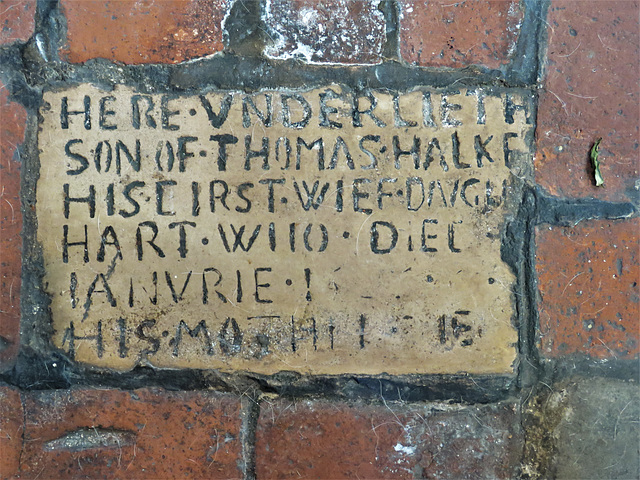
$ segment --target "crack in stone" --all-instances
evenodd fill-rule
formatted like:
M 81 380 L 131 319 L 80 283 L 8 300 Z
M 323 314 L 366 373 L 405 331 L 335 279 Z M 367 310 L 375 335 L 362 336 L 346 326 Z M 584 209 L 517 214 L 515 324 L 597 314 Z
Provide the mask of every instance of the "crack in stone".
M 18 464 L 18 472 L 21 471 L 23 455 L 26 443 L 26 428 L 27 416 L 24 396 L 21 391 L 19 394 L 22 410 L 22 415 L 23 419 L 21 437 L 21 447 L 19 455 Z

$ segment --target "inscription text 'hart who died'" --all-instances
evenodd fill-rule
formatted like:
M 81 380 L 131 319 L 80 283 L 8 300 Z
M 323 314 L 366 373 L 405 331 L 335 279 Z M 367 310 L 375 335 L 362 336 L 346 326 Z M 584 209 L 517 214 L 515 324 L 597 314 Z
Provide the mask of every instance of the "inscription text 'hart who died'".
M 505 373 L 512 372 L 517 334 L 513 324 L 513 274 L 500 257 L 501 233 L 520 191 L 515 173 L 528 158 L 526 137 L 532 133 L 530 99 L 519 91 L 458 90 L 445 92 L 426 88 L 403 93 L 370 90 L 356 93 L 335 85 L 309 91 L 244 93 L 224 91 L 187 95 L 141 93 L 120 85 L 110 92 L 82 85 L 44 94 L 39 133 L 41 171 L 37 187 L 38 240 L 43 246 L 45 269 L 44 288 L 50 296 L 54 344 L 77 361 L 124 370 L 144 362 L 158 367 L 244 370 L 269 374 L 286 369 L 315 374 Z

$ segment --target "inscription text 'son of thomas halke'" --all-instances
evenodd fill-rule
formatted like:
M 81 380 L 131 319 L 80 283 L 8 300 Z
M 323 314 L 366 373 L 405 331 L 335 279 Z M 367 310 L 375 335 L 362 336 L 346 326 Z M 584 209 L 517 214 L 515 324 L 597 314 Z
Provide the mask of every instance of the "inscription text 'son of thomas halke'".
M 530 100 L 519 91 L 458 90 L 448 92 L 425 88 L 403 93 L 369 90 L 356 93 L 335 85 L 308 91 L 270 91 L 251 94 L 227 91 L 185 95 L 141 93 L 120 85 L 110 92 L 82 85 L 44 94 L 39 135 L 41 173 L 37 186 L 38 240 L 43 247 L 46 274 L 43 285 L 50 296 L 54 344 L 78 361 L 126 371 L 141 362 L 160 367 L 211 368 L 272 373 L 286 369 L 315 374 L 505 373 L 512 372 L 517 334 L 512 324 L 514 275 L 500 257 L 501 233 L 517 196 L 516 164 L 530 158 L 525 137 L 532 133 Z

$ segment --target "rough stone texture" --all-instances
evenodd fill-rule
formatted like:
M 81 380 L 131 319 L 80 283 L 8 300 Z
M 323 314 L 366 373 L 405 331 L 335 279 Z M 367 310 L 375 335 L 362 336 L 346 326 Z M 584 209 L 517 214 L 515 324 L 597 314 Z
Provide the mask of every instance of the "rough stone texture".
M 29 39 L 33 33 L 34 29 L 34 18 L 36 7 L 36 0 L 0 0 L 0 45 L 9 44 L 18 41 L 25 41 Z
M 525 410 L 526 440 L 524 473 L 530 478 L 588 479 L 640 479 L 640 432 L 638 425 L 640 414 L 640 390 L 637 383 L 596 377 L 592 378 L 573 378 L 544 389 L 538 397 L 532 398 Z
M 638 82 L 638 72 L 640 65 L 640 33 L 638 27 L 640 4 L 636 1 L 583 2 L 577 1 L 552 1 L 548 16 L 548 55 L 544 88 L 541 93 L 538 117 L 538 152 L 536 156 L 536 180 L 553 195 L 575 197 L 594 197 L 609 201 L 639 200 L 640 182 L 638 173 L 640 112 L 638 108 L 640 89 Z M 600 148 L 601 170 L 606 187 L 596 187 L 589 157 L 591 146 L 599 137 L 603 138 Z
M 0 82 L 0 116 L 2 120 L 0 140 L 0 294 L 0 371 L 11 367 L 19 346 L 20 301 L 21 269 L 21 237 L 22 221 L 20 195 L 20 152 L 18 148 L 23 141 L 27 115 L 25 110 L 21 105 L 9 101 L 7 88 Z
M 470 65 L 479 65 L 489 68 L 497 68 L 509 62 L 514 51 L 523 17 L 523 10 L 517 0 L 481 1 L 457 1 L 445 0 L 429 1 L 401 0 L 399 4 L 400 8 L 400 28 L 399 33 L 400 55 L 403 60 L 420 66 L 461 68 Z
M 469 407 L 434 406 L 430 407 L 409 407 L 393 404 L 382 406 L 349 406 L 341 403 L 307 402 L 292 403 L 281 401 L 273 403 L 263 403 L 258 427 L 256 453 L 258 478 L 308 478 L 323 479 L 346 478 L 437 478 L 445 479 L 488 478 L 514 478 L 516 465 L 522 446 L 515 405 L 501 404 L 495 406 Z
M 279 59 L 301 57 L 313 63 L 366 64 L 380 63 L 382 50 L 385 39 L 385 23 L 383 13 L 377 9 L 379 0 L 339 0 L 331 2 L 318 2 L 311 0 L 267 0 L 263 17 L 273 43 L 267 47 L 265 53 L 269 56 Z
M 639 323 L 640 315 L 638 282 L 640 278 L 638 251 L 638 230 L 640 222 L 637 218 L 626 221 L 611 221 L 597 220 L 571 228 L 565 227 L 539 227 L 536 234 L 538 247 L 537 262 L 538 284 L 541 298 L 539 306 L 542 354 L 553 357 L 576 353 L 582 353 L 598 358 L 637 358 L 639 353 Z
M 193 0 L 185 1 L 173 0 L 157 2 L 145 0 L 97 1 L 84 1 L 62 0 L 61 8 L 67 19 L 67 44 L 61 51 L 62 57 L 73 63 L 82 63 L 93 58 L 103 58 L 128 64 L 159 63 L 176 63 L 213 54 L 223 49 L 223 22 L 229 7 L 229 0 Z
M 10 387 L 2 386 L 0 389 L 0 479 L 13 478 L 18 471 L 19 465 L 20 452 L 22 445 L 23 423 L 24 420 L 22 406 L 19 391 Z
M 235 398 L 203 392 L 171 392 L 159 389 L 143 389 L 128 392 L 116 390 L 81 390 L 25 392 L 26 429 L 24 450 L 21 459 L 21 478 L 150 478 L 241 478 L 238 465 L 240 451 L 239 430 L 239 401 Z

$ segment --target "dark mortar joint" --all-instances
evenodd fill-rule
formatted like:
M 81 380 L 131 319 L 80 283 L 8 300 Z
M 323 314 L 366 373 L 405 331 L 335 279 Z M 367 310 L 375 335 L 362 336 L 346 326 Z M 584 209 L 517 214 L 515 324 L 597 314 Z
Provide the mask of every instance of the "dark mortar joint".
M 256 480 L 256 434 L 260 413 L 260 392 L 253 390 L 249 390 L 242 393 L 241 400 L 241 412 L 240 417 L 241 421 L 240 438 L 242 446 L 240 467 L 244 475 L 245 480 Z
M 262 13 L 265 7 L 266 0 L 238 0 L 233 2 L 229 13 L 224 24 L 224 38 L 227 51 L 241 56 L 256 57 L 260 57 L 268 40 L 270 40 L 270 36 L 265 27 L 262 21 Z
M 9 99 L 22 105 L 28 110 L 30 114 L 34 114 L 39 106 L 40 98 L 41 97 L 39 89 L 33 87 L 26 82 L 26 78 L 24 73 L 23 52 L 29 47 L 22 45 L 13 45 L 7 48 L 0 49 L 0 77 L 6 88 L 9 93 Z
M 143 93 L 171 92 L 176 93 L 204 92 L 225 89 L 250 93 L 270 89 L 308 89 L 334 83 L 344 85 L 354 89 L 370 88 L 374 89 L 409 90 L 416 87 L 426 86 L 443 89 L 482 88 L 515 88 L 528 90 L 530 95 L 535 95 L 535 85 L 518 82 L 507 82 L 497 77 L 498 71 L 484 71 L 477 67 L 468 67 L 457 70 L 432 69 L 408 66 L 396 61 L 386 61 L 377 65 L 311 65 L 296 59 L 281 60 L 240 56 L 228 53 L 179 65 L 121 65 L 102 59 L 91 60 L 81 65 L 58 62 L 45 62 L 39 53 L 36 43 L 33 39 L 21 51 L 16 49 L 1 52 L 6 74 L 22 77 L 25 85 L 37 91 L 84 83 L 91 83 L 106 90 L 111 90 L 116 85 L 127 85 Z
M 54 351 L 44 354 L 23 345 L 15 366 L 11 371 L 0 375 L 0 381 L 27 390 L 68 389 L 73 387 L 110 388 L 129 390 L 152 387 L 181 391 L 212 389 L 241 396 L 253 391 L 252 398 L 258 399 L 261 394 L 268 393 L 291 399 L 308 398 L 321 398 L 345 401 L 365 401 L 375 404 L 391 401 L 415 402 L 440 401 L 456 404 L 483 404 L 496 402 L 517 396 L 518 392 L 516 377 L 512 375 L 442 375 L 360 376 L 347 374 L 339 376 L 311 376 L 285 371 L 270 376 L 239 372 L 230 374 L 212 370 L 178 369 L 158 369 L 146 366 L 138 366 L 127 372 L 119 373 L 112 370 L 87 367 L 69 360 L 61 351 Z
M 525 389 L 536 383 L 539 375 L 539 359 L 536 345 L 538 318 L 536 301 L 537 295 L 535 268 L 535 247 L 534 236 L 535 214 L 537 206 L 535 194 L 530 186 L 526 185 L 523 189 L 521 200 L 516 217 L 506 224 L 502 237 L 501 250 L 501 259 L 509 265 L 517 278 L 514 286 L 515 320 L 518 331 L 518 361 L 516 367 L 518 374 L 518 388 Z
M 375 404 L 387 401 L 421 402 L 428 401 L 444 401 L 467 404 L 482 403 L 490 403 L 515 396 L 515 377 L 504 375 L 409 375 L 391 376 L 387 375 L 369 376 L 344 375 L 340 376 L 308 376 L 292 372 L 281 372 L 272 376 L 250 375 L 265 393 L 275 393 L 282 397 L 292 399 L 307 397 L 347 400 L 364 400 Z
M 386 61 L 377 65 L 346 66 L 342 65 L 311 65 L 295 59 L 283 60 L 240 57 L 229 54 L 225 54 L 213 58 L 194 62 L 184 65 L 168 67 L 169 73 L 169 85 L 178 92 L 196 89 L 216 88 L 242 90 L 248 92 L 253 92 L 265 89 L 292 88 L 307 88 L 334 83 L 338 83 L 354 88 L 387 88 L 395 90 L 406 90 L 420 86 L 430 86 L 436 88 L 463 88 L 499 86 L 503 87 L 532 88 L 530 84 L 497 80 L 495 71 L 488 71 L 475 67 L 469 67 L 458 70 L 439 70 L 408 66 L 396 61 Z
M 385 59 L 399 61 L 399 18 L 400 8 L 396 0 L 382 0 L 378 6 L 379 11 L 381 11 L 385 19 L 385 42 L 382 50 L 382 54 Z
M 635 205 L 628 202 L 616 203 L 599 200 L 591 198 L 583 199 L 566 199 L 548 196 L 540 187 L 536 187 L 535 194 L 537 200 L 536 225 L 546 224 L 560 226 L 574 226 L 581 222 L 586 220 L 601 219 L 613 220 L 630 218 L 638 215 L 638 211 Z
M 592 358 L 585 355 L 574 354 L 569 356 L 558 359 L 545 359 L 541 362 L 542 372 L 540 380 L 550 384 L 562 381 L 573 376 L 579 375 L 587 378 L 596 377 L 602 377 L 613 379 L 636 382 L 640 382 L 640 362 L 636 360 L 609 359 L 603 360 Z
M 513 60 L 500 69 L 506 82 L 532 85 L 539 81 L 546 49 L 546 18 L 550 0 L 523 0 L 524 8 L 524 18 L 521 25 L 515 51 L 512 55 Z
M 63 46 L 66 40 L 67 28 L 66 19 L 59 8 L 59 0 L 37 0 L 37 6 L 35 18 L 35 32 L 34 36 L 31 40 L 36 42 L 36 46 L 42 59 L 47 62 L 60 60 L 59 55 L 59 47 Z

